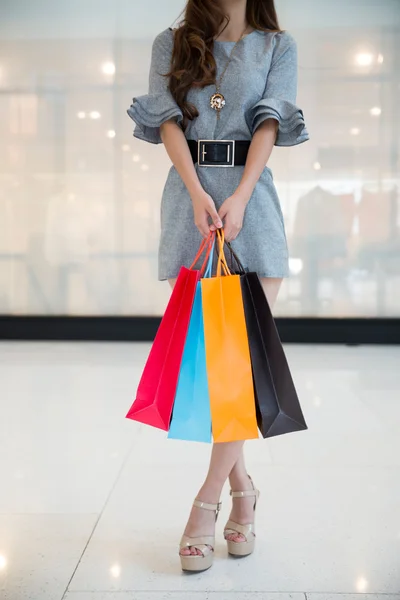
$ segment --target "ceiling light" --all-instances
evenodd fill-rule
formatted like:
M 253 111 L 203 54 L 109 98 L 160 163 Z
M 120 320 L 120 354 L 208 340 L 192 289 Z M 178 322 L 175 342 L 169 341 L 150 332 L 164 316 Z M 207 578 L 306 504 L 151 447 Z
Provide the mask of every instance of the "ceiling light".
M 374 58 L 372 53 L 362 52 L 363 53 L 358 53 L 355 58 L 356 62 L 359 66 L 368 66 L 372 64 Z
M 292 274 L 297 275 L 302 271 L 303 267 L 303 260 L 299 258 L 295 258 L 291 257 L 289 259 L 289 269 Z
M 350 129 L 350 134 L 355 136 L 360 134 L 360 129 L 356 127 Z
M 0 569 L 4 569 L 5 568 L 7 564 L 7 560 L 5 556 L 4 555 L 0 555 Z
M 129 144 L 123 144 L 122 146 L 122 150 L 125 152 L 129 152 L 130 151 L 130 147 Z
M 140 155 L 136 154 L 135 153 L 132 157 L 132 161 L 135 162 L 139 162 L 141 158 Z
M 384 58 L 382 54 L 378 54 L 377 61 L 380 64 L 382 64 L 384 60 Z
M 96 120 L 100 118 L 101 116 L 101 114 L 97 111 L 91 111 L 90 114 L 90 118 L 94 120 Z
M 317 161 L 315 161 L 313 166 L 314 170 L 320 170 L 321 168 L 321 164 Z
M 80 111 L 77 113 L 77 117 L 80 119 L 85 119 L 86 117 L 86 113 L 84 111 Z
M 147 171 L 149 170 L 149 166 L 146 164 L 142 164 L 141 166 L 141 170 L 143 171 Z
M 116 70 L 115 64 L 113 62 L 109 61 L 106 62 L 102 64 L 102 72 L 106 75 L 114 75 Z
M 363 577 L 359 577 L 357 581 L 356 582 L 356 588 L 357 592 L 361 593 L 365 593 L 368 587 L 368 581 Z
M 370 109 L 370 114 L 373 116 L 380 116 L 382 111 L 380 107 L 374 107 Z
M 107 137 L 111 139 L 115 138 L 116 134 L 115 130 L 108 130 L 107 133 Z
M 120 565 L 116 564 L 117 565 L 113 565 L 110 569 L 110 572 L 113 577 L 117 578 L 119 577 L 121 573 L 121 569 Z

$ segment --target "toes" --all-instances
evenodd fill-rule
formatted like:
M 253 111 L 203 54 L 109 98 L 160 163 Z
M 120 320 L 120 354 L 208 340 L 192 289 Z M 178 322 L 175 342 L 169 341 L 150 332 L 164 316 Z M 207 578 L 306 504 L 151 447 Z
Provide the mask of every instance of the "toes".
M 226 536 L 226 539 L 233 542 L 239 543 L 244 542 L 246 541 L 245 537 L 241 534 L 237 533 L 238 534 L 230 534 Z
M 202 557 L 205 555 L 202 551 L 195 547 L 187 547 L 182 549 L 181 548 L 180 555 L 185 556 L 198 556 Z M 212 552 L 214 551 L 213 547 L 207 544 L 207 548 Z
M 183 556 L 203 556 L 203 553 L 198 549 L 194 547 L 185 547 L 180 550 L 180 555 Z M 212 551 L 212 547 L 211 546 L 207 546 L 211 549 Z

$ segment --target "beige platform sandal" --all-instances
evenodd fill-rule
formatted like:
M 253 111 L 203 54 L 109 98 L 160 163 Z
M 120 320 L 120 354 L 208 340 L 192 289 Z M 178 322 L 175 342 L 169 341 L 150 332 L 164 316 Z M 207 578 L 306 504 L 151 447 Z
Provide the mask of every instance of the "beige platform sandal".
M 212 566 L 214 557 L 215 536 L 190 537 L 183 534 L 180 544 L 180 551 L 185 548 L 194 547 L 202 553 L 201 555 L 190 555 L 186 556 L 180 555 L 182 570 L 187 571 L 203 571 L 208 569 Z M 195 506 L 206 510 L 215 511 L 215 522 L 217 519 L 221 507 L 221 503 L 215 504 L 206 503 L 196 499 L 193 504 Z
M 228 553 L 234 556 L 245 556 L 249 555 L 254 551 L 255 543 L 255 526 L 254 521 L 250 524 L 242 525 L 230 520 L 226 524 L 224 531 L 224 536 L 227 543 Z M 242 492 L 238 491 L 234 492 L 231 489 L 230 495 L 234 498 L 254 497 L 254 512 L 256 507 L 259 496 L 259 490 L 256 489 L 250 475 L 249 478 L 253 487 L 253 490 L 243 491 Z M 245 541 L 240 542 L 236 542 L 226 539 L 228 535 L 232 535 L 233 534 L 240 534 L 245 537 Z

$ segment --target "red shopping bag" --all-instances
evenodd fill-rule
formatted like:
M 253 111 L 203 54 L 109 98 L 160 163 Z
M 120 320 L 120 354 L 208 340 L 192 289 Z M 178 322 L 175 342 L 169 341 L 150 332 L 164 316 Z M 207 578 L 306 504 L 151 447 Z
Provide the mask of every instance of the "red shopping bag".
M 214 234 L 210 234 L 208 240 L 203 240 L 198 253 L 190 269 L 182 267 L 180 271 L 169 302 L 155 338 L 139 384 L 135 400 L 127 414 L 127 418 L 167 431 L 169 427 L 184 347 L 197 285 L 203 271 L 211 249 Z M 207 253 L 201 270 L 191 270 L 205 249 Z

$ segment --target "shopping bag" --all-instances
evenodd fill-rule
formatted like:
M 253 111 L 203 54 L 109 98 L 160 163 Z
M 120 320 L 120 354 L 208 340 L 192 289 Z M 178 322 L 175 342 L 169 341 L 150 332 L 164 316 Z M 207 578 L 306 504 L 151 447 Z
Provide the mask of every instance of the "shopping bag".
M 239 275 L 230 275 L 223 253 L 223 230 L 216 230 L 219 244 L 219 256 L 216 277 L 202 279 L 201 283 L 208 385 L 209 390 L 213 438 L 215 443 L 258 438 L 255 403 L 249 347 Z M 222 276 L 221 269 L 225 272 Z
M 179 274 L 164 315 L 156 335 L 137 390 L 136 399 L 125 417 L 168 431 L 169 427 L 182 356 L 197 285 L 205 265 L 205 260 L 201 270 L 192 270 L 193 265 L 197 262 L 202 252 L 207 250 L 206 260 L 211 250 L 211 243 L 212 235 L 208 239 L 203 241 L 191 268 L 181 267 Z
M 172 418 L 168 435 L 169 438 L 190 441 L 211 442 L 211 425 L 210 402 L 208 388 L 205 352 L 204 330 L 201 289 L 201 283 L 198 282 L 182 360 L 173 409 Z M 214 241 L 211 248 L 207 268 L 203 277 L 211 277 L 214 249 Z
M 205 350 L 201 287 L 201 282 L 198 283 L 181 365 L 170 427 L 168 435 L 169 438 L 191 441 L 206 442 L 211 442 L 211 425 L 210 402 L 208 388 Z
M 271 311 L 261 283 L 256 272 L 246 272 L 230 245 L 228 245 L 237 264 L 240 275 L 243 300 L 252 364 L 258 426 L 264 438 L 307 429 L 307 427 L 287 361 Z

